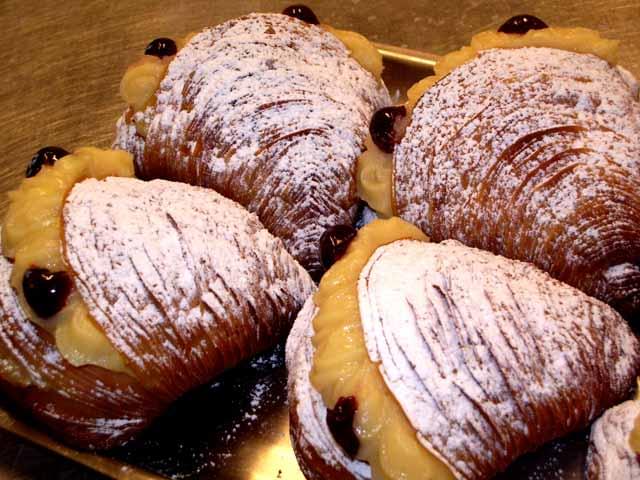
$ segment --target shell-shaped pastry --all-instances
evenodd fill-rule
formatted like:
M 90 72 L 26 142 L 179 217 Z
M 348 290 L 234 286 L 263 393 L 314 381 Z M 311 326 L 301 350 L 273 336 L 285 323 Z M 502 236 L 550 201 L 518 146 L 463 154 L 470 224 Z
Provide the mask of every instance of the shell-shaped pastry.
M 370 116 L 375 109 L 390 102 L 385 86 L 354 59 L 340 40 L 322 28 L 279 14 L 251 14 L 202 31 L 194 36 L 171 62 L 157 94 L 156 103 L 133 115 L 129 111 L 119 121 L 115 146 L 134 153 L 139 174 L 146 178 L 165 178 L 213 188 L 256 213 L 268 230 L 283 240 L 288 250 L 313 274 L 321 272 L 317 243 L 326 227 L 353 222 L 355 214 L 356 190 L 354 177 L 356 159 L 363 150 Z M 144 137 L 135 128 L 136 122 L 145 124 Z
M 640 480 L 640 459 L 637 453 L 630 444 L 631 433 L 636 427 L 636 422 L 640 415 L 640 402 L 636 399 L 627 401 L 606 411 L 593 425 L 591 429 L 589 448 L 587 456 L 586 476 L 587 480 Z
M 377 250 L 361 274 L 358 286 L 360 311 L 369 357 L 379 365 L 385 381 L 424 443 L 442 456 L 460 478 L 488 478 L 505 469 L 515 458 L 549 441 L 586 426 L 595 415 L 628 393 L 640 365 L 640 345 L 622 319 L 605 304 L 551 278 L 531 265 L 512 261 L 450 241 L 438 244 L 410 241 L 400 241 Z
M 456 68 L 426 91 L 413 110 L 411 122 L 394 155 L 395 213 L 420 227 L 434 240 L 452 239 L 511 258 L 531 262 L 552 275 L 614 306 L 628 319 L 636 318 L 640 309 L 640 111 L 637 83 L 629 73 L 595 56 L 552 48 L 493 49 L 479 52 L 475 58 Z
M 52 336 L 27 318 L 8 282 L 11 265 L 4 258 L 0 263 L 0 358 L 1 385 L 17 402 L 67 441 L 84 447 L 106 448 L 123 443 L 147 425 L 178 397 L 246 358 L 276 343 L 287 333 L 295 315 L 315 287 L 307 272 L 285 251 L 281 241 L 270 234 L 253 214 L 211 190 L 160 180 L 145 182 L 132 178 L 111 178 L 102 181 L 89 179 L 75 185 L 67 197 L 63 211 L 65 259 L 77 289 L 95 325 L 122 358 L 127 369 L 120 373 L 91 365 L 74 367 L 61 355 Z
M 515 261 L 451 241 L 438 244 L 415 240 L 398 240 L 377 247 L 357 276 L 358 315 L 368 359 L 383 377 L 383 386 L 393 398 L 425 452 L 441 461 L 457 479 L 487 479 L 506 469 L 516 458 L 554 439 L 586 427 L 599 413 L 627 398 L 640 367 L 640 344 L 622 317 L 608 305 L 554 279 L 531 264 Z M 292 436 L 300 462 L 311 478 L 354 478 L 377 478 L 358 455 L 366 453 L 372 459 L 372 444 L 353 426 L 362 443 L 355 457 L 348 456 L 328 424 L 327 412 L 335 406 L 326 405 L 314 382 L 322 382 L 323 396 L 336 389 L 342 399 L 347 393 L 362 403 L 367 386 L 337 375 L 337 383 L 327 385 L 327 377 L 317 362 L 334 340 L 325 329 L 319 337 L 320 316 L 334 323 L 341 313 L 323 312 L 325 305 L 339 305 L 322 290 L 342 280 L 337 276 L 320 286 L 321 307 L 307 304 L 295 324 L 287 346 L 290 381 Z M 352 245 L 344 258 L 360 259 L 364 253 Z M 366 425 L 378 425 L 367 416 Z M 396 436 L 391 442 L 407 441 Z M 354 354 L 344 354 L 353 363 Z M 349 324 L 349 332 L 359 327 Z M 388 408 L 377 412 L 386 416 Z

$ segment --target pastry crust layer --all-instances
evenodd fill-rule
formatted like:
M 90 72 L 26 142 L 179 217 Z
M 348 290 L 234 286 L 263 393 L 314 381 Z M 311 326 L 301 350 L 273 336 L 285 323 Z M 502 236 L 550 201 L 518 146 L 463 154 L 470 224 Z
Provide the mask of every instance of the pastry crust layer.
M 20 405 L 69 443 L 85 448 L 108 448 L 119 445 L 139 432 L 181 395 L 248 357 L 275 344 L 288 332 L 295 314 L 315 288 L 310 276 L 285 250 L 281 241 L 268 233 L 253 214 L 211 190 L 163 181 L 146 182 L 129 178 L 110 178 L 100 181 L 91 178 L 75 185 L 67 197 L 63 211 L 65 255 L 72 272 L 79 294 L 111 345 L 124 357 L 131 374 L 125 375 L 90 365 L 77 368 L 64 360 L 48 332 L 26 319 L 8 282 L 0 280 L 0 387 Z M 10 264 L 3 259 L 2 275 Z
M 314 289 L 308 275 L 283 248 L 282 243 L 267 232 L 256 218 L 238 205 L 208 189 L 159 180 L 149 182 L 127 179 L 110 178 L 102 182 L 87 180 L 73 188 L 64 209 L 66 256 L 75 274 L 78 288 L 91 313 L 116 349 L 124 355 L 136 377 L 149 389 L 173 399 L 177 391 L 185 391 L 204 382 L 243 359 L 270 346 L 289 329 L 294 315 Z
M 322 270 L 317 246 L 319 238 L 326 228 L 338 224 L 352 224 L 356 211 L 355 167 L 364 143 L 369 119 L 374 110 L 390 102 L 386 88 L 354 60 L 343 43 L 323 29 L 283 15 L 252 14 L 203 31 L 192 38 L 170 64 L 157 94 L 157 104 L 129 118 L 126 114 L 119 120 L 115 145 L 134 153 L 139 173 L 145 178 L 165 178 L 213 188 L 257 214 L 267 229 L 284 241 L 287 249 L 318 278 Z M 146 139 L 137 134 L 135 125 L 139 120 L 149 125 Z
M 611 305 L 631 321 L 640 311 L 640 140 L 640 105 L 635 88 L 623 72 L 598 57 L 548 48 L 489 49 L 448 74 L 424 94 L 414 110 L 404 138 L 394 151 L 395 209 L 399 216 L 417 225 L 436 241 L 452 239 L 514 259 L 531 262 L 551 275 Z
M 129 66 L 121 81 L 120 88 L 120 94 L 130 107 L 129 115 L 143 111 L 148 107 L 155 107 L 156 94 L 165 75 L 169 64 L 173 59 L 175 55 L 160 58 L 144 54 L 140 59 Z M 338 38 L 346 47 L 355 60 L 380 81 L 383 68 L 382 56 L 378 50 L 362 35 L 352 31 L 337 29 L 325 24 L 321 27 Z M 146 138 L 148 126 L 141 122 L 136 124 L 136 128 L 139 135 Z M 178 45 L 180 49 L 189 42 L 197 33 L 189 33 Z
M 435 244 L 413 240 L 394 240 L 403 236 L 402 222 L 394 218 L 386 241 L 373 241 L 379 220 L 361 230 L 344 255 L 324 277 L 315 301 L 319 308 L 309 304 L 299 317 L 287 345 L 293 442 L 304 470 L 310 478 L 399 478 L 404 474 L 393 469 L 394 461 L 408 454 L 402 429 L 393 428 L 393 448 L 380 439 L 390 420 L 397 421 L 392 405 L 401 406 L 401 417 L 421 442 L 420 455 L 436 454 L 458 479 L 486 479 L 505 469 L 517 457 L 553 439 L 585 427 L 597 414 L 626 397 L 640 368 L 640 345 L 622 318 L 608 306 L 554 279 L 532 266 L 450 242 Z M 359 403 L 353 427 L 362 444 L 356 458 L 368 460 L 370 473 L 363 469 L 364 463 L 347 457 L 327 428 L 326 412 L 340 397 L 354 395 Z M 406 467 L 421 462 L 420 458 L 401 462 L 406 478 L 446 478 L 446 473 L 423 468 L 409 472 Z M 359 367 L 361 347 L 366 349 L 366 362 L 374 366 L 380 382 Z M 381 392 L 392 395 L 383 408 L 374 408 Z M 357 298 L 356 322 L 352 324 L 351 298 Z M 357 292 L 341 286 L 357 284 Z
M 486 479 L 503 470 L 519 456 L 553 439 L 583 428 L 603 410 L 625 398 L 632 387 L 640 366 L 640 344 L 622 318 L 610 307 L 561 282 L 556 281 L 532 265 L 507 259 L 451 241 L 438 244 L 412 241 L 398 241 L 376 250 L 360 275 L 358 291 L 361 318 L 369 357 L 379 365 L 385 382 L 418 432 L 422 442 L 445 459 L 459 478 Z
M 586 464 L 586 474 L 588 480 L 640 480 L 640 462 L 637 452 L 630 446 L 630 437 L 638 418 L 640 418 L 640 400 L 634 398 L 606 411 L 592 426 Z

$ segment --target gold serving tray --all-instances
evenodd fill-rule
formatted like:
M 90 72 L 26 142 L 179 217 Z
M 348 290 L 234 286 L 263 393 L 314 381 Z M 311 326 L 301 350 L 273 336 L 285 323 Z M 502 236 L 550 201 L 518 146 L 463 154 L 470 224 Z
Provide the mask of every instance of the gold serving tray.
M 288 409 L 286 405 L 286 376 L 283 344 L 265 353 L 228 372 L 211 384 L 189 394 L 175 405 L 139 439 L 115 451 L 99 454 L 78 451 L 65 446 L 14 411 L 0 405 L 0 427 L 45 448 L 115 479 L 138 480 L 155 480 L 168 478 L 238 480 L 304 480 L 291 447 L 288 430 Z M 586 433 L 581 433 L 548 446 L 541 451 L 521 459 L 500 479 L 581 479 L 586 445 Z M 378 43 L 377 47 L 385 58 L 385 81 L 395 99 L 401 100 L 410 86 L 418 80 L 432 73 L 437 55 Z

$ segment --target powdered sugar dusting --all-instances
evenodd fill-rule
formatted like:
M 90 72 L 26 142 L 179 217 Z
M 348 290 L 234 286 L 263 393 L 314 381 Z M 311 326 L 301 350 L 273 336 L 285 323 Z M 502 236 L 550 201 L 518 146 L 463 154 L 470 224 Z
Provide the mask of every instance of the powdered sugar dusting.
M 68 442 L 87 448 L 110 448 L 130 439 L 159 415 L 173 401 L 192 388 L 210 380 L 216 374 L 274 343 L 289 330 L 293 316 L 316 287 L 304 269 L 286 252 L 281 242 L 266 231 L 254 215 L 213 191 L 165 181 L 144 182 L 129 178 L 110 178 L 103 181 L 87 180 L 74 186 L 64 206 L 65 252 L 77 287 L 91 313 L 114 346 L 122 353 L 136 378 L 91 366 L 76 368 L 64 361 L 51 337 L 26 318 L 9 283 L 11 265 L 3 256 L 0 260 L 0 370 L 3 390 Z M 24 387 L 29 385 L 29 395 L 24 395 Z
M 637 417 L 640 416 L 640 400 L 630 400 L 608 410 L 592 425 L 589 449 L 587 457 L 587 480 L 636 480 L 640 479 L 640 464 L 637 453 L 632 450 L 629 443 L 629 438 Z
M 379 362 L 383 377 L 426 446 L 445 459 L 460 478 L 487 478 L 503 470 L 517 457 L 553 439 L 581 428 L 606 408 L 625 397 L 640 368 L 640 345 L 622 318 L 608 306 L 550 277 L 529 264 L 509 260 L 450 241 L 438 244 L 405 240 L 378 248 L 362 271 L 358 284 L 359 304 L 367 348 L 372 361 Z
M 159 90 L 157 104 L 141 114 L 150 129 L 144 142 L 128 124 L 125 116 L 120 120 L 114 145 L 135 153 L 139 170 L 146 177 L 162 177 L 212 187 L 256 213 L 271 232 L 283 239 L 289 251 L 309 269 L 316 270 L 320 267 L 316 243 L 326 227 L 339 223 L 350 223 L 355 213 L 355 161 L 362 151 L 370 116 L 375 109 L 390 102 L 386 89 L 354 60 L 339 40 L 321 28 L 279 14 L 252 14 L 203 31 L 191 39 L 171 63 Z
M 109 178 L 103 181 L 89 180 L 76 185 L 71 192 L 64 209 L 66 252 L 69 264 L 75 273 L 77 286 L 92 315 L 104 330 L 111 343 L 126 357 L 137 378 L 158 395 L 173 399 L 182 393 L 209 380 L 212 376 L 273 343 L 289 329 L 292 317 L 315 288 L 307 274 L 284 249 L 281 242 L 266 231 L 256 218 L 238 205 L 210 190 L 160 180 L 148 182 L 131 179 Z
M 635 272 L 611 282 L 604 273 L 613 266 L 636 262 L 640 256 L 640 106 L 637 97 L 637 82 L 624 71 L 594 56 L 547 48 L 489 49 L 456 69 L 427 91 L 417 104 L 405 136 L 393 155 L 397 212 L 404 218 L 418 225 L 436 241 L 450 238 L 512 258 L 532 262 L 553 276 L 611 304 L 629 317 L 640 311 L 640 276 Z

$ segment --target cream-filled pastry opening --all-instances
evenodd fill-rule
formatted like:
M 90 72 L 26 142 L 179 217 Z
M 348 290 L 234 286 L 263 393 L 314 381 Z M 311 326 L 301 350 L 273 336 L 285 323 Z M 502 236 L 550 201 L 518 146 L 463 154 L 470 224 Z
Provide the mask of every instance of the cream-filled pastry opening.
M 380 217 L 387 218 L 393 216 L 392 187 L 391 175 L 392 177 L 393 158 L 392 154 L 386 153 L 376 147 L 369 135 L 365 140 L 365 150 L 358 159 L 357 164 L 357 182 L 358 196 L 366 201 L 370 207 L 376 211 Z
M 407 100 L 404 106 L 406 110 L 404 125 L 409 125 L 412 110 L 425 92 L 439 80 L 456 68 L 474 59 L 480 51 L 498 48 L 544 47 L 595 55 L 613 64 L 617 62 L 619 41 L 602 38 L 599 32 L 584 28 L 571 28 L 551 27 L 537 30 L 530 30 L 523 34 L 516 34 L 493 31 L 486 31 L 473 36 L 470 45 L 448 54 L 441 58 L 435 66 L 435 74 L 427 77 L 413 85 L 407 92 Z M 394 195 L 393 190 L 393 162 L 392 155 L 373 145 L 373 152 L 368 143 L 367 149 L 358 160 L 358 190 L 360 197 L 382 216 L 387 217 L 393 214 Z
M 357 285 L 360 273 L 375 250 L 379 247 L 401 239 L 429 240 L 418 228 L 397 218 L 377 220 L 361 229 L 344 254 L 323 277 L 314 299 L 318 311 L 313 323 L 315 334 L 312 340 L 315 350 L 310 378 L 312 385 L 321 395 L 328 410 L 328 426 L 337 442 L 347 454 L 369 463 L 373 479 L 454 479 L 450 469 L 418 441 L 416 433 L 397 401 L 387 387 L 378 369 L 378 365 L 370 360 L 367 352 L 359 310 Z M 331 425 L 336 411 L 352 414 L 352 434 L 345 430 L 345 425 Z
M 92 318 L 74 285 L 73 275 L 65 260 L 62 211 L 66 197 L 76 183 L 88 178 L 102 179 L 111 176 L 134 177 L 133 157 L 124 151 L 104 150 L 86 147 L 78 149 L 58 160 L 52 165 L 43 165 L 37 173 L 23 180 L 17 189 L 9 193 L 10 204 L 3 224 L 2 247 L 4 256 L 14 261 L 10 282 L 27 317 L 52 335 L 62 356 L 74 366 L 95 365 L 117 372 L 128 372 L 123 358 L 114 348 Z
M 157 91 L 167 71 L 169 65 L 179 50 L 187 44 L 195 34 L 191 33 L 177 43 L 167 38 L 158 38 L 151 42 L 146 48 L 143 56 L 128 67 L 120 83 L 120 95 L 129 106 L 129 120 L 133 120 L 139 135 L 146 137 L 148 126 L 142 118 L 135 117 L 135 114 L 155 105 Z

